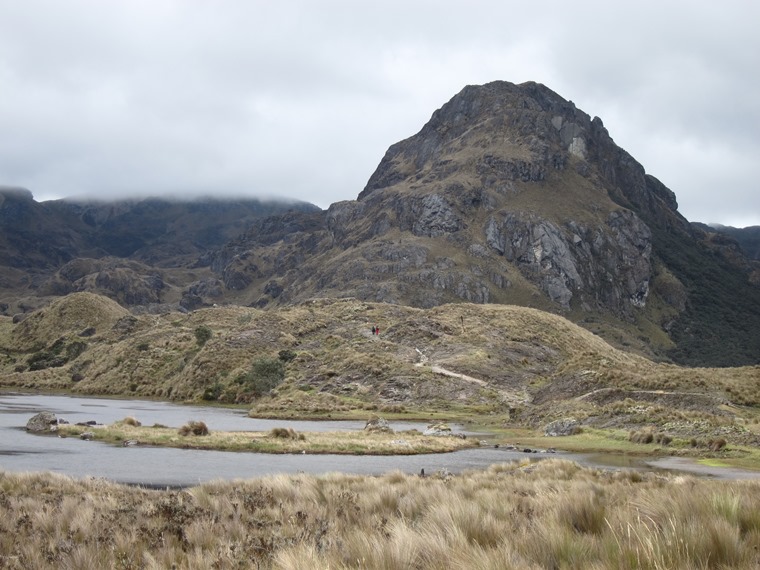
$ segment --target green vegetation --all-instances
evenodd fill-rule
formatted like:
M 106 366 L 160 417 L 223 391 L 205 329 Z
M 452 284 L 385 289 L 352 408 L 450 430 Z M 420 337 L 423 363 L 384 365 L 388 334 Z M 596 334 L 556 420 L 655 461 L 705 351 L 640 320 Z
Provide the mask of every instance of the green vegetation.
M 607 342 L 561 317 L 532 309 L 510 306 L 454 304 L 424 310 L 348 299 L 316 299 L 303 304 L 267 311 L 231 306 L 202 309 L 186 314 L 130 316 L 112 302 L 93 295 L 69 295 L 16 325 L 0 318 L 0 386 L 8 388 L 245 405 L 258 417 L 364 419 L 372 412 L 389 419 L 405 418 L 482 424 L 487 430 L 526 428 L 537 435 L 551 421 L 572 416 L 584 431 L 586 449 L 641 445 L 643 454 L 665 449 L 669 453 L 710 454 L 710 442 L 724 438 L 729 450 L 760 445 L 760 368 L 694 369 L 659 363 L 611 347 Z M 97 333 L 87 338 L 85 356 L 56 367 L 28 371 L 27 359 L 41 348 L 38 338 L 53 339 L 45 345 L 66 354 L 65 346 L 85 342 L 69 331 L 87 330 L 90 320 L 98 324 Z M 199 348 L 195 331 L 204 326 L 213 331 L 212 350 Z M 629 433 L 652 430 L 653 444 L 638 444 L 628 441 Z M 572 437 L 534 446 L 572 446 Z M 384 331 L 379 337 L 371 334 L 369 323 L 378 323 Z M 674 439 L 667 446 L 654 440 L 657 433 Z M 611 436 L 589 437 L 605 431 Z
M 149 490 L 112 484 L 99 479 L 76 481 L 56 474 L 0 474 L 4 516 L 0 520 L 0 559 L 7 568 L 219 568 L 301 569 L 308 568 L 416 569 L 613 568 L 620 570 L 716 568 L 749 569 L 760 566 L 760 493 L 755 482 L 728 482 L 627 472 L 608 472 L 581 468 L 567 461 L 547 460 L 496 465 L 487 470 L 452 476 L 444 473 L 423 477 L 396 472 L 377 477 L 333 474 L 319 477 L 307 475 L 278 476 L 249 481 L 213 482 L 185 490 Z
M 687 290 L 688 298 L 684 312 L 676 319 L 671 330 L 671 335 L 677 347 L 670 351 L 669 355 L 674 361 L 691 366 L 702 366 L 709 365 L 730 366 L 757 364 L 760 341 L 760 331 L 746 315 L 751 314 L 760 314 L 760 288 L 751 284 L 748 275 L 734 267 L 718 252 L 695 240 L 680 239 L 674 230 L 660 229 L 654 224 L 649 224 L 653 229 L 653 239 L 657 253 Z
M 84 352 L 88 345 L 85 342 L 77 340 L 72 341 L 62 337 L 52 344 L 48 349 L 39 351 L 30 356 L 27 362 L 30 371 L 43 370 L 47 368 L 60 367 L 75 359 Z
M 196 341 L 199 347 L 203 347 L 207 341 L 211 339 L 213 334 L 211 329 L 205 325 L 199 325 L 194 331 Z
M 244 385 L 257 396 L 263 395 L 269 392 L 280 384 L 283 380 L 285 376 L 285 369 L 282 358 L 277 359 L 265 357 L 255 359 L 249 372 L 242 376 L 238 377 L 237 382 Z

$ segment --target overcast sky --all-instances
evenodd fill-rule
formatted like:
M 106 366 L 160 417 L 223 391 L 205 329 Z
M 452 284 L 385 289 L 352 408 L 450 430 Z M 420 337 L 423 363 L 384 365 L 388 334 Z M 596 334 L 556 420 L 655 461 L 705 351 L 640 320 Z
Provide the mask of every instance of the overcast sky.
M 283 196 L 310 201 L 324 208 L 339 200 L 355 199 L 390 145 L 417 132 L 435 111 L 465 86 L 497 80 L 542 82 L 589 114 L 601 117 L 614 140 L 677 194 L 681 213 L 691 220 L 738 226 L 760 225 L 760 2 L 750 0 L 672 1 L 435 1 L 75 0 L 0 0 L 0 185 L 27 186 L 39 201 L 67 196 L 226 192 Z

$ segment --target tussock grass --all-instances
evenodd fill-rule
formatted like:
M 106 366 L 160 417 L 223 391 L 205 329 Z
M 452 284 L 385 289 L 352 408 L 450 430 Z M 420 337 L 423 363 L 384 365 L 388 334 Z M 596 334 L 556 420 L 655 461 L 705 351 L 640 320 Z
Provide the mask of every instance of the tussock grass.
M 760 561 L 760 483 L 711 481 L 701 479 L 587 469 L 561 459 L 496 465 L 489 469 L 456 476 L 422 478 L 397 472 L 375 477 L 334 474 L 323 476 L 283 475 L 248 481 L 216 481 L 182 491 L 151 491 L 94 480 L 76 480 L 56 475 L 0 473 L 4 515 L 0 520 L 0 556 L 5 568 L 231 568 L 296 569 L 310 568 L 417 569 L 479 569 L 606 568 L 627 569 L 756 568 Z
M 305 440 L 305 434 L 299 434 L 291 428 L 274 428 L 270 431 L 269 435 L 274 438 L 287 439 L 301 440 Z
M 210 432 L 208 426 L 202 421 L 189 421 L 188 423 L 180 427 L 178 431 L 179 435 L 184 436 L 194 435 L 195 436 L 208 436 Z

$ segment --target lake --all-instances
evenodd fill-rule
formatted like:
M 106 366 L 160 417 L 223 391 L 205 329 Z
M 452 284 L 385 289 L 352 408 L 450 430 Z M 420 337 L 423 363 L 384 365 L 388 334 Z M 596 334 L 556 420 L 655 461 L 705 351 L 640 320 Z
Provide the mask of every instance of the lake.
M 442 469 L 457 473 L 467 469 L 486 468 L 495 463 L 542 457 L 563 457 L 590 466 L 620 468 L 617 456 L 591 455 L 564 453 L 532 455 L 488 446 L 451 453 L 408 456 L 367 456 L 254 453 L 143 447 L 139 446 L 124 447 L 77 439 L 27 433 L 24 426 L 32 416 L 41 411 L 50 411 L 71 423 L 90 421 L 107 424 L 132 416 L 145 425 L 161 424 L 177 428 L 191 420 L 204 421 L 212 431 L 268 431 L 275 427 L 293 428 L 298 432 L 360 430 L 365 426 L 363 421 L 304 421 L 251 419 L 241 410 L 215 407 L 187 406 L 165 402 L 68 396 L 0 393 L 0 469 L 8 471 L 50 471 L 76 477 L 100 477 L 119 482 L 152 486 L 189 486 L 216 479 L 245 479 L 274 474 L 302 472 L 316 474 L 338 472 L 373 475 L 398 470 L 408 473 L 419 473 L 421 469 L 430 474 Z M 426 428 L 424 423 L 390 422 L 395 431 Z M 639 460 L 627 460 L 625 468 L 654 469 Z M 461 426 L 452 426 L 454 431 L 464 432 Z

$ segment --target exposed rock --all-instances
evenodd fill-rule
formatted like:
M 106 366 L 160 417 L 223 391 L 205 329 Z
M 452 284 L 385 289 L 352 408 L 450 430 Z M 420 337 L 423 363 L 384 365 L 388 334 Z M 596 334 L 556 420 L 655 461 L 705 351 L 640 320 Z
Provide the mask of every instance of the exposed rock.
M 544 435 L 551 437 L 568 436 L 577 434 L 580 430 L 580 423 L 575 418 L 563 418 L 565 419 L 556 420 L 548 424 L 544 429 Z
M 41 412 L 32 417 L 26 424 L 26 430 L 33 432 L 48 432 L 57 430 L 58 420 L 57 416 L 54 413 L 45 411 L 46 412 Z
M 365 431 L 372 433 L 393 433 L 394 431 L 390 426 L 388 422 L 384 418 L 378 417 L 373 417 L 368 420 L 364 428 Z

